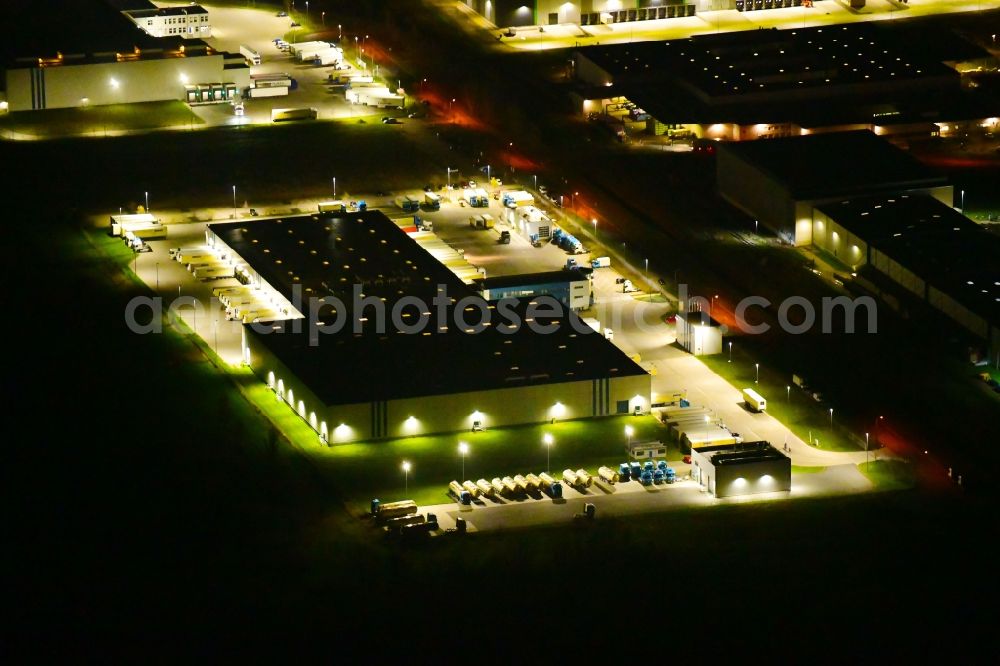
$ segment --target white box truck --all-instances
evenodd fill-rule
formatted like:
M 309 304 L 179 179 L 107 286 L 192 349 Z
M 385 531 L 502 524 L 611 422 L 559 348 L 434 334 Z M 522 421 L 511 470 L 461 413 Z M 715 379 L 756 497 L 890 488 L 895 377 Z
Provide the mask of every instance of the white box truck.
M 239 48 L 240 54 L 243 55 L 249 65 L 261 65 L 261 56 L 257 51 L 246 45 L 241 45 Z
M 248 89 L 250 99 L 251 98 L 259 98 L 283 96 L 287 96 L 289 91 L 289 87 L 279 86 L 271 86 L 269 87 L 254 87 Z
M 766 400 L 754 390 L 750 388 L 745 388 L 742 392 L 745 404 L 751 411 L 758 412 L 762 412 L 766 411 Z

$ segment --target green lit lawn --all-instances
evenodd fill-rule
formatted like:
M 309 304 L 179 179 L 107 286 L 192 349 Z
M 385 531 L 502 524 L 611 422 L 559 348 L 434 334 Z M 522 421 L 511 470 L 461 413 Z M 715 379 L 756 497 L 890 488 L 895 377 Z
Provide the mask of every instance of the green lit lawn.
M 784 424 L 804 441 L 811 441 L 820 448 L 837 451 L 856 451 L 864 448 L 863 433 L 859 444 L 852 438 L 852 434 L 837 426 L 835 411 L 834 428 L 831 432 L 828 408 L 817 403 L 793 384 L 789 393 L 785 388 L 791 383 L 786 376 L 776 374 L 761 365 L 759 386 L 754 384 L 755 374 L 754 362 L 738 352 L 734 352 L 732 364 L 728 362 L 728 353 L 712 356 L 698 357 L 707 367 L 725 379 L 737 390 L 753 386 L 767 401 L 767 411 Z
M 567 467 L 587 469 L 595 474 L 600 464 L 616 465 L 626 459 L 624 427 L 627 423 L 635 428 L 635 439 L 655 439 L 666 433 L 654 418 L 625 416 L 591 420 L 568 421 L 551 424 L 493 429 L 478 433 L 458 433 L 339 445 L 327 448 L 320 443 L 315 432 L 255 378 L 249 377 L 242 384 L 246 396 L 303 451 L 307 453 L 324 479 L 330 482 L 339 495 L 349 498 L 355 510 L 365 510 L 371 498 L 378 497 L 385 502 L 408 498 L 423 504 L 447 503 L 447 483 L 452 480 L 460 480 L 462 464 L 457 449 L 460 440 L 468 443 L 470 450 L 466 458 L 465 477 L 470 480 L 545 472 L 546 451 L 541 439 L 546 432 L 552 434 L 551 469 L 557 474 Z M 404 460 L 411 463 L 408 492 L 404 492 L 404 475 L 400 466 Z M 677 460 L 681 454 L 670 446 L 667 457 Z
M 858 465 L 859 470 L 880 490 L 893 490 L 913 488 L 915 481 L 911 465 L 903 461 L 897 460 L 880 460 L 867 463 L 862 463 Z
M 194 114 L 185 103 L 177 101 L 128 104 L 15 112 L 0 117 L 0 132 L 9 131 L 42 138 L 58 136 L 81 135 L 102 136 L 128 130 L 145 130 L 172 127 L 191 127 L 201 125 L 203 121 Z

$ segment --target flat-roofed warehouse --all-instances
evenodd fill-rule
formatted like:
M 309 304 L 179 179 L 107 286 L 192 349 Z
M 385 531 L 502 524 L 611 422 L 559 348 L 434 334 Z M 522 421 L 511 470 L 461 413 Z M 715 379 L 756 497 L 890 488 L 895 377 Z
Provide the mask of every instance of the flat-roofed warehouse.
M 716 166 L 718 191 L 723 198 L 777 233 L 782 239 L 800 246 L 812 243 L 814 209 L 818 206 L 851 197 L 887 193 L 927 194 L 950 206 L 954 198 L 953 188 L 944 176 L 925 166 L 909 154 L 868 130 L 779 138 L 764 141 L 724 142 L 719 144 Z
M 856 270 L 868 265 L 880 273 L 955 321 L 984 342 L 992 358 L 1000 353 L 1000 237 L 986 230 L 949 206 L 928 195 L 886 194 L 831 202 L 817 207 L 813 216 L 813 242 L 815 246 L 833 255 Z
M 750 30 L 698 36 L 677 40 L 579 48 L 575 54 L 576 77 L 581 86 L 577 92 L 583 113 L 614 114 L 619 100 L 631 101 L 652 117 L 644 121 L 656 134 L 680 129 L 703 138 L 738 140 L 801 134 L 820 129 L 872 129 L 885 134 L 921 129 L 928 135 L 935 131 L 933 121 L 984 118 L 994 115 L 991 96 L 971 87 L 963 87 L 959 69 L 996 62 L 988 52 L 940 26 L 929 36 L 923 22 L 910 22 L 905 26 L 887 26 L 880 22 L 783 30 Z
M 4 15 L 15 18 L 0 45 L 0 78 L 8 111 L 18 111 L 188 99 L 186 86 L 209 86 L 212 102 L 223 102 L 235 97 L 237 91 L 249 85 L 249 69 L 241 55 L 217 51 L 199 39 L 185 39 L 180 36 L 155 37 L 145 32 L 118 9 L 101 0 L 77 0 L 71 3 L 52 0 L 13 0 L 4 4 Z
M 692 448 L 692 478 L 718 498 L 761 493 L 787 491 L 791 490 L 791 459 L 764 441 L 758 441 Z
M 489 303 L 430 255 L 392 221 L 376 210 L 359 213 L 323 213 L 282 219 L 209 225 L 208 242 L 247 264 L 247 281 L 276 290 L 306 311 L 309 297 L 334 297 L 340 300 L 320 309 L 320 324 L 331 327 L 341 317 L 340 331 L 321 333 L 308 319 L 244 326 L 244 361 L 325 440 L 335 442 L 404 436 L 627 413 L 649 410 L 650 376 L 626 355 L 553 299 L 554 308 L 535 311 L 542 302 L 533 298 Z M 386 316 L 380 323 L 374 302 L 386 305 Z M 523 325 L 505 326 L 515 318 Z

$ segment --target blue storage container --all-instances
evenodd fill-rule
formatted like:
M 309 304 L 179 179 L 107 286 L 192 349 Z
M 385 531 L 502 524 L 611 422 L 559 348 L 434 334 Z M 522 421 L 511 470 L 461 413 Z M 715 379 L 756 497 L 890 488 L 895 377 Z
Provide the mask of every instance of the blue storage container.
M 378 511 L 380 504 L 380 500 L 377 498 L 371 500 L 371 506 L 370 510 L 372 515 L 376 515 Z
M 646 460 L 643 466 L 643 471 L 647 471 L 652 472 L 655 468 L 653 461 L 649 460 Z
M 656 484 L 663 484 L 665 475 L 662 469 L 656 469 L 653 473 L 653 482 Z
M 471 505 L 472 499 L 472 495 L 467 491 L 462 491 L 459 497 L 460 503 L 464 505 Z
M 621 463 L 618 470 L 621 478 L 622 476 L 624 480 L 628 480 L 624 478 L 631 475 L 631 468 L 629 463 Z
M 665 479 L 667 483 L 674 483 L 676 479 L 676 473 L 674 469 L 668 466 L 665 471 Z
M 666 470 L 668 466 L 667 467 L 667 462 L 663 460 L 661 460 L 656 462 L 656 467 L 661 470 Z
M 653 474 L 648 471 L 643 471 L 640 478 L 642 484 L 647 486 L 653 484 Z
M 550 487 L 550 492 L 553 499 L 560 498 L 562 497 L 562 487 L 561 483 L 557 481 L 553 483 Z
M 689 407 L 691 403 L 687 400 L 682 398 L 679 402 L 679 406 L 683 408 Z
M 634 479 L 638 480 L 641 474 L 642 470 L 642 465 L 638 461 L 634 461 L 630 463 L 631 469 L 631 475 Z

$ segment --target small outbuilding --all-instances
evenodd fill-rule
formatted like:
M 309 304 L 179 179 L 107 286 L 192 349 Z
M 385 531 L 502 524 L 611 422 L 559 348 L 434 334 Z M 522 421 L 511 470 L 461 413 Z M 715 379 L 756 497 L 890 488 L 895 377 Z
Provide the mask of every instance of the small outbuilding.
M 692 478 L 716 498 L 791 490 L 791 462 L 789 458 L 765 441 L 757 441 L 696 448 L 692 449 Z

